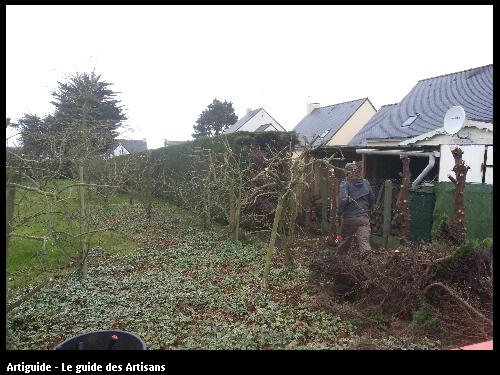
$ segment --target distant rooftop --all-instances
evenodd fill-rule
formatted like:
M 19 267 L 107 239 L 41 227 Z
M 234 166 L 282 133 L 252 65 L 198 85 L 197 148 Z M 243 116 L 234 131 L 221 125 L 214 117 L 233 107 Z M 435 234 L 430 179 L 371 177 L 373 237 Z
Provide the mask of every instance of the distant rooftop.
M 300 143 L 304 146 L 306 142 L 312 146 L 318 146 L 327 143 L 347 121 L 361 106 L 365 101 L 369 101 L 368 97 L 318 108 L 316 108 L 307 115 L 297 124 L 293 130 L 297 133 Z
M 228 128 L 224 130 L 223 134 L 231 133 L 235 132 L 240 128 L 254 116 L 263 108 L 259 108 L 249 112 L 235 123 Z
M 147 145 L 147 144 L 145 140 L 133 140 L 119 139 L 115 139 L 116 144 L 120 144 L 131 154 L 140 152 L 148 150 Z
M 379 110 L 350 142 L 349 145 L 358 146 L 367 144 L 367 139 L 382 141 L 385 140 L 410 138 L 443 127 L 444 115 L 450 107 L 459 105 L 463 107 L 469 120 L 491 123 L 493 122 L 493 64 L 480 67 L 420 80 L 404 98 L 397 104 L 383 106 Z
M 162 147 L 168 147 L 170 146 L 182 144 L 186 142 L 187 141 L 174 141 L 166 140 L 165 138 L 164 142 L 164 146 Z

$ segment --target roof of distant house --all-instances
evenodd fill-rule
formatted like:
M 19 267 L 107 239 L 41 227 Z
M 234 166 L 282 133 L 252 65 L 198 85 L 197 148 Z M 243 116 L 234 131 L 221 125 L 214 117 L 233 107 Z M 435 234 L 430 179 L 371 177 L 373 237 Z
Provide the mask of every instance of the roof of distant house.
M 307 115 L 297 124 L 293 130 L 297 133 L 300 142 L 303 146 L 306 142 L 312 146 L 318 146 L 322 144 L 326 144 L 360 107 L 366 101 L 370 102 L 368 98 L 363 98 L 355 100 L 317 108 Z
M 485 66 L 425 79 L 419 81 L 405 97 L 397 104 L 381 107 L 379 110 L 350 142 L 349 145 L 366 145 L 367 139 L 382 140 L 410 138 L 442 127 L 445 114 L 450 107 L 459 105 L 463 107 L 469 120 L 491 123 L 493 122 L 493 65 Z
M 240 128 L 254 116 L 263 108 L 259 108 L 254 110 L 250 111 L 235 123 L 228 128 L 224 130 L 224 133 L 232 133 L 236 131 Z
M 141 152 L 147 150 L 147 145 L 146 141 L 142 140 L 131 140 L 121 139 L 117 139 L 115 140 L 117 144 L 121 144 L 130 154 Z
M 188 141 L 173 141 L 165 140 L 164 143 L 164 147 L 177 145 L 182 144 Z
M 283 131 L 287 130 L 277 122 L 266 110 L 261 107 L 257 109 L 249 111 L 249 112 L 235 123 L 228 128 L 224 130 L 224 134 L 236 132 L 239 129 L 252 118 L 260 111 L 262 110 L 268 114 L 275 122 Z M 255 131 L 264 131 L 267 127 L 271 126 L 277 130 L 275 131 L 279 131 L 276 127 L 275 125 L 268 123 L 270 124 L 264 124 L 258 127 Z M 266 125 L 266 127 L 263 126 Z

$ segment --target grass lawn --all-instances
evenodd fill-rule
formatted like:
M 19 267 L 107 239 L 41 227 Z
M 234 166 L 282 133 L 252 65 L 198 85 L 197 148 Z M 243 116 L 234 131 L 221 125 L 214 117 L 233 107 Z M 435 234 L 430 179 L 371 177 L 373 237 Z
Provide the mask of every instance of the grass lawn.
M 26 302 L 15 308 L 7 316 L 7 349 L 50 349 L 68 337 L 92 330 L 117 328 L 131 331 L 142 337 L 150 349 L 340 349 L 361 348 L 367 340 L 378 349 L 421 348 L 438 348 L 440 343 L 424 339 L 387 336 L 368 337 L 359 321 L 343 320 L 337 315 L 318 306 L 316 292 L 308 286 L 312 275 L 310 266 L 312 259 L 326 253 L 321 247 L 295 248 L 295 268 L 287 269 L 281 253 L 276 255 L 271 273 L 269 290 L 263 291 L 260 286 L 266 245 L 257 240 L 245 243 L 228 239 L 224 227 L 214 227 L 209 230 L 202 230 L 198 219 L 178 208 L 159 201 L 155 202 L 152 222 L 146 221 L 143 208 L 137 204 L 131 206 L 122 199 L 100 213 L 102 226 L 115 226 L 116 233 L 128 240 L 120 243 L 117 238 L 104 238 L 99 246 L 95 246 L 90 256 L 88 277 L 82 281 L 74 273 L 57 278 Z M 13 300 L 27 290 L 18 286 L 12 293 Z M 120 246 L 127 247 L 131 243 L 135 244 L 133 251 L 117 251 Z M 20 254 L 16 258 L 22 264 Z
M 11 237 L 9 245 L 9 250 L 7 256 L 7 273 L 9 290 L 14 291 L 19 288 L 23 288 L 33 284 L 45 282 L 49 277 L 68 274 L 74 271 L 72 259 L 65 255 L 49 241 L 43 251 L 41 241 L 16 237 Z M 25 223 L 14 230 L 15 233 L 34 236 L 44 236 L 49 220 L 49 216 L 46 212 L 48 207 L 45 196 L 17 189 L 15 215 L 18 220 L 36 215 Z M 122 234 L 111 231 L 107 231 L 91 238 L 91 246 L 101 245 L 113 252 L 127 252 L 136 248 L 135 242 Z M 65 190 L 65 197 L 70 199 L 64 204 L 72 211 L 78 212 L 78 205 L 76 188 Z M 53 217 L 55 224 L 58 228 L 69 227 L 68 218 L 56 213 Z M 110 204 L 122 204 L 128 201 L 128 196 L 117 194 L 110 199 Z M 60 180 L 55 182 L 59 188 L 65 187 L 72 182 Z M 95 209 L 101 207 L 101 202 L 91 201 L 90 205 Z M 54 185 L 51 181 L 51 185 L 46 188 L 50 192 Z M 73 226 L 77 224 L 77 220 L 72 220 Z M 60 209 L 61 205 L 55 208 Z

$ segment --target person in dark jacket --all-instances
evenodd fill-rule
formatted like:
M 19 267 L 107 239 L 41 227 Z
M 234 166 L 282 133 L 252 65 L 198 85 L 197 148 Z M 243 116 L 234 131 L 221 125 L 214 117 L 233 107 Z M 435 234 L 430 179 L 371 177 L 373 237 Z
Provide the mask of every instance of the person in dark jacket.
M 375 197 L 369 182 L 361 177 L 361 166 L 355 162 L 345 164 L 345 168 L 347 172 L 346 180 L 344 180 L 340 183 L 338 199 L 338 215 L 342 217 L 341 233 L 343 240 L 339 247 L 344 251 L 350 249 L 352 237 L 356 236 L 358 246 L 360 253 L 365 253 L 371 251 L 371 247 L 369 242 L 370 230 L 369 211 L 373 208 Z

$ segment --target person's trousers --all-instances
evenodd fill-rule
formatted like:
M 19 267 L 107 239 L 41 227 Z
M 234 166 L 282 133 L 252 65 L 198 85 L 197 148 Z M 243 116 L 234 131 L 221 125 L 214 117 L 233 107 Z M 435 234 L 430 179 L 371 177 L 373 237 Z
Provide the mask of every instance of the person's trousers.
M 361 253 L 371 251 L 371 247 L 369 242 L 370 234 L 370 222 L 368 216 L 359 216 L 361 217 L 345 218 L 343 220 L 341 233 L 344 240 L 340 245 L 342 251 L 348 251 L 350 248 L 354 237 L 356 238 L 358 249 Z

